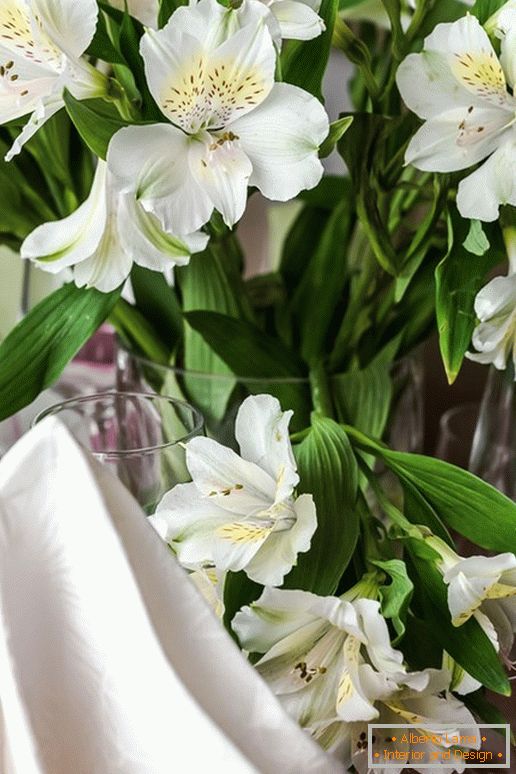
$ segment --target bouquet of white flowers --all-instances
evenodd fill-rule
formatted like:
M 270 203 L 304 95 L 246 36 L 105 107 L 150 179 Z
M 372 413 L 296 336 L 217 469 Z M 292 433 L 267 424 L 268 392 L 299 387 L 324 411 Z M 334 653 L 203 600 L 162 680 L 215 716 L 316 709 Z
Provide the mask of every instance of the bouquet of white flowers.
M 1 242 L 43 271 L 63 275 L 64 284 L 30 312 L 0 344 L 0 420 L 11 416 L 57 380 L 68 362 L 106 319 L 118 330 L 125 365 L 138 363 L 140 381 L 166 395 L 179 395 L 203 410 L 210 437 L 192 439 L 185 449 L 191 482 L 173 488 L 150 520 L 290 714 L 322 745 L 359 773 L 368 770 L 371 752 L 367 723 L 410 723 L 420 728 L 504 721 L 486 697 L 486 689 L 509 696 L 508 666 L 516 625 L 516 505 L 500 492 L 458 467 L 385 444 L 397 398 L 392 369 L 437 328 L 445 371 L 453 383 L 466 356 L 514 375 L 516 352 L 516 0 L 223 0 L 116 0 L 2 0 L 0 11 L 0 140 Z M 275 202 L 294 201 L 274 235 L 277 260 L 266 273 L 249 278 L 238 229 L 251 195 Z M 342 111 L 331 122 L 324 106 L 324 74 L 342 67 L 342 54 L 348 60 L 342 75 Z M 462 557 L 454 542 L 460 535 L 481 548 L 479 556 Z M 327 174 L 322 160 L 332 154 L 341 159 L 342 174 Z M 395 743 L 386 728 L 385 738 L 371 740 L 375 751 Z M 464 762 L 453 762 L 447 770 L 463 771 Z M 344 109 L 348 90 L 353 109 Z

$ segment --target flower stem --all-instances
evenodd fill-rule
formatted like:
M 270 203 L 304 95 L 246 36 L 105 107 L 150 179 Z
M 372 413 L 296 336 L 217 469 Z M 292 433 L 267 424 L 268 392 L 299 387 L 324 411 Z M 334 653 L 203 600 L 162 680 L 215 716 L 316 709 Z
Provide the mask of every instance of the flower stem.
M 321 415 L 333 418 L 334 412 L 328 375 L 322 363 L 317 363 L 310 371 L 309 377 L 310 381 L 312 400 L 315 411 Z

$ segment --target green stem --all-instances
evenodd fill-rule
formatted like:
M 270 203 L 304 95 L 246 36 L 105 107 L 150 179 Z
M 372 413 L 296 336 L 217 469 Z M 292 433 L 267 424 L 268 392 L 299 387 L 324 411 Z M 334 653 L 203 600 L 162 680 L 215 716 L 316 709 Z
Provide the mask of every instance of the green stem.
M 310 381 L 312 400 L 315 411 L 321 415 L 333 418 L 334 412 L 328 375 L 322 363 L 318 363 L 310 369 L 309 377 Z
M 122 298 L 117 304 L 110 316 L 109 320 L 116 330 L 120 334 L 124 337 L 128 335 L 131 341 L 135 343 L 146 357 L 156 363 L 164 365 L 168 365 L 169 361 L 169 353 L 167 349 L 159 340 L 156 336 L 152 327 L 141 313 Z

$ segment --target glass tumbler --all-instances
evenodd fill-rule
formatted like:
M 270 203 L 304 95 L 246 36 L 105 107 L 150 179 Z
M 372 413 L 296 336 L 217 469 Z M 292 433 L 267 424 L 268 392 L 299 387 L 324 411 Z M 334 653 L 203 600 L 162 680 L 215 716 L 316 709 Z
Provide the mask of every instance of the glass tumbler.
M 80 444 L 84 447 L 101 463 L 110 469 L 130 491 L 148 515 L 153 513 L 164 494 L 176 485 L 190 480 L 185 460 L 185 443 L 196 436 L 204 434 L 204 421 L 201 413 L 187 403 L 164 396 L 146 393 L 109 391 L 104 393 L 76 397 L 54 405 L 39 414 L 34 421 L 34 425 L 49 416 L 56 416 L 63 422 Z

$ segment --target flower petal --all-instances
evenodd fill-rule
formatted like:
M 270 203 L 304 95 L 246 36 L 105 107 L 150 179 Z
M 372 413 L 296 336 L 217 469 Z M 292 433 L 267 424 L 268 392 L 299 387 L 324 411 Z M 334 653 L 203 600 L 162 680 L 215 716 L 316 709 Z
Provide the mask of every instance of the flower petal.
M 187 234 L 195 232 L 209 220 L 213 211 L 213 202 L 191 173 L 189 165 L 189 154 L 191 146 L 198 143 L 173 126 L 161 124 L 147 126 L 136 126 L 125 128 L 116 133 L 110 144 L 108 154 L 108 166 L 117 179 L 122 191 L 133 192 L 146 210 L 156 215 L 167 232 L 178 234 Z
M 272 532 L 245 569 L 246 573 L 250 579 L 265 586 L 278 586 L 282 584 L 285 577 L 296 563 L 299 553 L 304 553 L 309 550 L 312 537 L 317 527 L 317 520 L 315 504 L 311 495 L 300 495 L 295 504 L 296 521 L 291 528 Z
M 398 674 L 406 671 L 403 667 L 403 654 L 391 646 L 389 632 L 385 618 L 381 615 L 379 602 L 367 599 L 359 599 L 354 602 L 354 606 L 358 614 L 362 629 L 366 637 L 366 647 L 369 658 L 376 669 L 381 672 Z
M 139 202 L 135 201 L 134 194 L 121 194 L 119 206 L 119 215 L 120 223 L 119 228 L 120 240 L 125 251 L 136 264 L 155 271 L 163 271 L 174 265 L 186 265 L 189 261 L 191 252 L 199 252 L 205 248 L 209 237 L 199 232 L 184 238 L 177 237 L 164 231 L 155 215 L 145 211 Z
M 226 225 L 232 227 L 243 215 L 247 200 L 247 189 L 252 170 L 251 162 L 238 143 L 226 138 L 223 134 L 219 140 L 205 133 L 205 143 L 198 142 L 191 144 L 189 157 L 190 169 L 197 184 L 206 194 L 210 199 L 214 207 L 220 212 Z
M 213 554 L 214 534 L 216 529 L 227 522 L 227 513 L 221 509 L 209 499 L 202 496 L 194 483 L 178 485 L 164 496 L 158 507 L 154 516 L 150 520 L 165 540 L 175 551 L 179 561 L 183 566 L 193 569 L 206 563 L 213 563 Z
M 259 523 L 239 521 L 231 522 L 222 523 L 215 531 L 212 550 L 213 562 L 219 570 L 237 572 L 243 570 L 247 571 L 247 567 L 255 555 L 269 538 L 272 528 Z
M 289 497 L 299 481 L 288 430 L 293 411 L 283 412 L 277 399 L 269 395 L 249 396 L 241 405 L 236 419 L 235 434 L 243 458 L 252 462 L 268 472 L 278 484 L 276 499 L 279 502 Z
M 143 24 L 148 27 L 157 28 L 158 22 L 159 0 L 128 0 L 127 4 L 129 12 L 133 17 L 137 19 Z M 111 5 L 123 11 L 125 7 L 126 0 L 109 0 Z
M 318 156 L 318 148 L 328 134 L 329 124 L 327 114 L 319 101 L 303 90 L 288 84 L 276 83 L 266 101 L 246 116 L 235 121 L 230 128 L 240 138 L 240 144 L 251 160 L 253 167 L 250 184 L 257 186 L 266 197 L 273 200 L 285 201 L 295 197 L 300 191 L 315 187 L 322 177 L 323 168 Z
M 90 44 L 95 34 L 99 10 L 96 0 L 36 0 L 32 0 L 32 11 L 46 34 L 58 48 L 70 57 L 77 58 L 83 54 Z
M 51 94 L 40 101 L 29 120 L 15 140 L 12 146 L 6 155 L 4 160 L 9 161 L 21 152 L 23 147 L 51 117 L 57 113 L 64 105 L 61 94 Z
M 268 474 L 256 465 L 242 459 L 235 452 L 211 439 L 199 437 L 188 442 L 186 455 L 188 469 L 195 483 L 202 494 L 227 511 L 240 515 L 250 515 L 268 509 L 275 500 L 275 482 Z
M 107 168 L 104 162 L 99 162 L 89 197 L 74 213 L 62 220 L 44 224 L 35 229 L 25 240 L 21 248 L 21 258 L 33 260 L 45 271 L 56 274 L 66 267 L 74 265 L 91 257 L 98 248 L 105 230 L 107 214 L 106 191 Z
M 273 86 L 276 56 L 271 37 L 265 26 L 252 24 L 237 31 L 215 49 L 207 48 L 205 43 L 196 36 L 194 26 L 187 33 L 171 22 L 161 31 L 148 31 L 142 39 L 141 48 L 150 90 L 164 115 L 186 132 L 194 134 L 202 128 L 221 129 L 236 118 L 249 112 L 266 98 Z
M 481 167 L 462 181 L 459 186 L 457 198 L 457 204 L 459 211 L 463 217 L 490 222 L 497 220 L 500 206 L 507 204 L 516 205 L 516 141 L 510 140 L 502 145 Z
M 495 151 L 504 140 L 504 135 L 508 135 L 511 130 L 507 129 L 509 114 L 505 111 L 490 107 L 470 110 L 466 108 L 453 109 L 427 121 L 412 138 L 406 153 L 406 164 L 412 164 L 420 170 L 446 172 L 465 169 L 481 161 Z
M 282 37 L 286 39 L 309 40 L 316 38 L 325 30 L 325 25 L 323 20 L 319 17 L 318 13 L 307 4 L 298 0 L 275 0 L 270 7 L 272 13 L 275 17 L 279 24 Z

